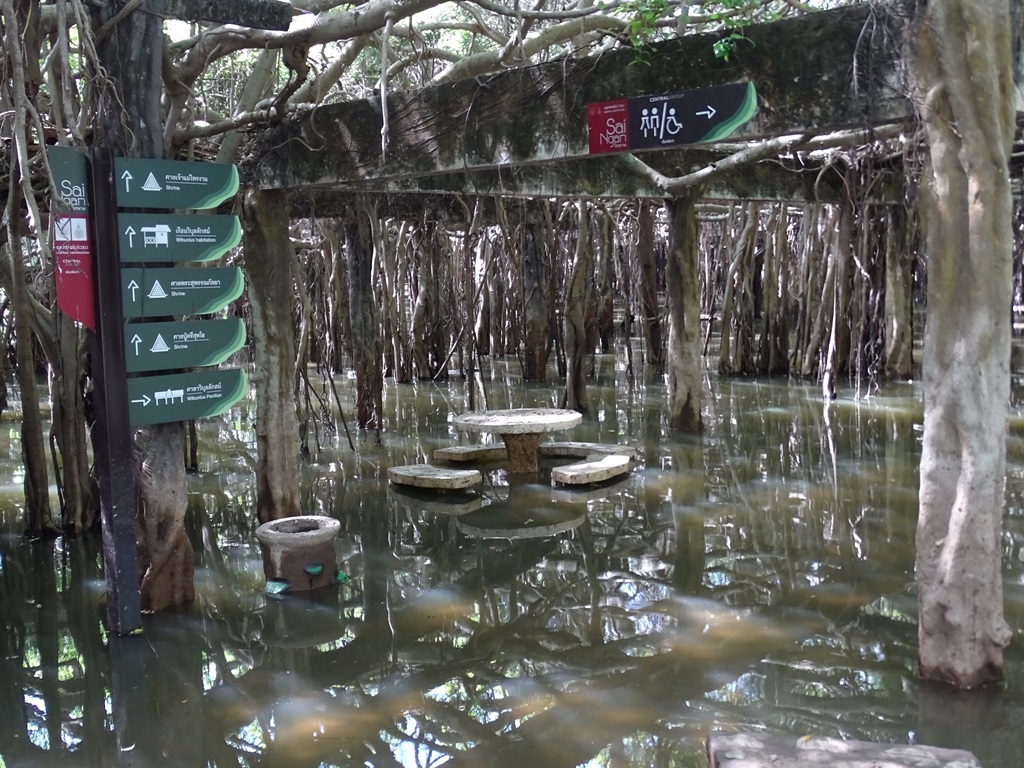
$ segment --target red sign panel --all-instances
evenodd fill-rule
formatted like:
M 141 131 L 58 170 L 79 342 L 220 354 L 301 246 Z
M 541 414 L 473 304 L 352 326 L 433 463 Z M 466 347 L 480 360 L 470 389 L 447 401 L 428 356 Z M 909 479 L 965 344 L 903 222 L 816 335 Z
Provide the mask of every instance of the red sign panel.
M 90 329 L 95 330 L 92 278 L 92 256 L 89 235 L 89 216 L 85 213 L 53 216 L 52 245 L 54 261 L 56 296 L 58 306 L 62 312 Z
M 629 114 L 627 98 L 618 100 L 591 104 L 588 106 L 589 154 L 624 151 L 630 149 L 628 118 Z

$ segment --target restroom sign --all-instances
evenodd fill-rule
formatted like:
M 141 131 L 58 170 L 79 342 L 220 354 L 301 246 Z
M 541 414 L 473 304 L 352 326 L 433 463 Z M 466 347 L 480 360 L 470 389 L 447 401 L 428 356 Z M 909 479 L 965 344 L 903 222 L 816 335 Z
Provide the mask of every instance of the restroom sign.
M 621 99 L 588 105 L 588 141 L 590 154 L 664 148 L 689 144 L 717 141 L 727 137 L 752 118 L 756 110 L 756 91 L 752 82 L 744 82 L 679 92 Z

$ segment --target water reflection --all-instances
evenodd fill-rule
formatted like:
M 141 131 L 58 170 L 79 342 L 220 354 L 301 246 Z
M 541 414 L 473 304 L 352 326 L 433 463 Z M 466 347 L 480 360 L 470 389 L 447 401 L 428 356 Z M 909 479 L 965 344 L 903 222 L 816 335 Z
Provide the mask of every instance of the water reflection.
M 512 482 L 500 468 L 490 467 L 480 493 L 440 498 L 387 487 L 387 466 L 428 461 L 434 449 L 460 440 L 449 418 L 466 407 L 460 381 L 388 388 L 385 444 L 356 435 L 355 448 L 321 428 L 320 447 L 304 470 L 304 511 L 339 518 L 338 567 L 349 577 L 345 584 L 305 596 L 266 596 L 252 510 L 250 400 L 228 424 L 201 426 L 200 471 L 191 477 L 190 535 L 198 555 L 197 602 L 185 609 L 148 618 L 142 637 L 108 638 L 101 625 L 103 585 L 92 541 L 61 541 L 58 548 L 1 537 L 0 750 L 3 765 L 160 766 L 704 765 L 701 739 L 712 725 L 963 747 L 981 756 L 987 768 L 1008 768 L 1024 763 L 1022 655 L 1017 645 L 1009 648 L 1006 686 L 982 693 L 955 694 L 918 683 L 911 590 L 921 412 L 913 385 L 890 385 L 865 401 L 842 397 L 826 408 L 817 389 L 792 383 L 710 380 L 706 436 L 696 440 L 667 430 L 663 386 L 630 382 L 609 356 L 598 361 L 603 378 L 590 391 L 594 418 L 572 431 L 571 439 L 634 444 L 638 464 L 627 479 L 586 491 Z M 1024 441 L 1021 420 L 1011 427 L 1005 561 L 1008 621 L 1018 632 L 1024 624 Z M 489 407 L 558 405 L 552 389 L 520 384 L 502 360 L 485 377 Z

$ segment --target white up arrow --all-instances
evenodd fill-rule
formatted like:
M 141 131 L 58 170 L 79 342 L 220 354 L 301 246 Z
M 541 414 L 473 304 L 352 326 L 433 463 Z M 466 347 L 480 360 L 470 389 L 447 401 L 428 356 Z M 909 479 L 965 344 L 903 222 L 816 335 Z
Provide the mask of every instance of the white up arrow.
M 134 345 L 134 350 L 136 357 L 139 353 L 138 352 L 139 345 L 142 341 L 141 337 L 136 333 L 132 338 L 130 342 Z
M 132 302 L 136 302 L 136 295 L 137 291 L 140 287 L 138 283 L 134 279 L 126 286 L 131 292 L 132 299 L 131 297 Z
M 129 242 L 129 248 L 134 247 L 133 243 L 133 239 L 136 232 L 133 227 L 129 225 L 127 229 L 123 233 L 128 236 Z
M 129 183 L 133 177 L 127 169 L 121 174 L 121 179 L 124 180 L 126 192 L 130 192 L 130 185 Z

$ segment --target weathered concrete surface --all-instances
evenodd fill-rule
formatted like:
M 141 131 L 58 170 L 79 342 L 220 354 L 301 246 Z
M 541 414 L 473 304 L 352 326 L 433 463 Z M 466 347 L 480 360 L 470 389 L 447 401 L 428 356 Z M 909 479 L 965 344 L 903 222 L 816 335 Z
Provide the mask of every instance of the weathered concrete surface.
M 758 92 L 758 113 L 729 140 L 889 123 L 909 118 L 913 112 L 904 95 L 894 23 L 879 7 L 857 6 L 743 29 L 746 36 L 728 62 L 714 58 L 712 45 L 718 36 L 688 36 L 657 45 L 648 66 L 630 66 L 635 54 L 627 49 L 592 58 L 570 59 L 388 97 L 390 142 L 386 159 L 382 162 L 379 133 L 382 122 L 379 101 L 369 100 L 328 105 L 298 115 L 257 137 L 241 167 L 245 182 L 267 188 L 293 188 L 311 185 L 357 184 L 364 189 L 384 180 L 486 171 L 504 167 L 586 158 L 588 154 L 586 105 L 619 98 L 752 80 Z M 617 194 L 617 183 L 605 183 L 599 194 Z M 599 160 L 602 169 L 615 161 L 607 155 Z
M 726 733 L 713 731 L 706 739 L 710 768 L 814 768 L 818 766 L 829 766 L 833 768 L 981 768 L 980 762 L 968 751 L 917 745 L 903 745 L 883 744 L 823 737 L 788 737 L 765 734 Z
M 292 191 L 293 215 L 339 215 L 352 205 L 352 195 L 357 192 L 376 192 L 394 196 L 404 194 L 446 196 L 455 195 L 539 198 L 568 197 L 575 199 L 618 198 L 664 198 L 664 191 L 637 175 L 625 170 L 613 154 L 562 161 L 443 173 L 423 176 L 354 179 Z M 841 163 L 823 167 L 817 163 L 797 168 L 796 163 L 772 162 L 744 166 L 716 176 L 706 188 L 703 198 L 727 200 L 804 200 L 824 202 L 841 202 L 843 193 L 845 168 Z M 642 160 L 666 176 L 676 176 L 717 162 L 727 155 L 708 146 L 645 153 Z M 887 171 L 870 190 L 873 202 L 903 202 L 902 174 Z M 417 201 L 414 216 L 420 209 L 422 201 Z
M 291 18 L 299 12 L 288 3 L 277 0 L 147 0 L 145 4 L 146 9 L 159 15 L 189 21 L 203 21 L 237 25 L 256 29 L 285 31 L 289 29 Z

